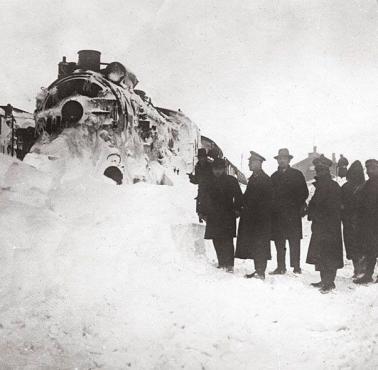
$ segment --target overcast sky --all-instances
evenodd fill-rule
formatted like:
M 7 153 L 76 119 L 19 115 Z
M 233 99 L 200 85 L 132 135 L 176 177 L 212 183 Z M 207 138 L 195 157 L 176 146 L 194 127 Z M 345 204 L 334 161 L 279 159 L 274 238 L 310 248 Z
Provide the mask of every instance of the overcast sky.
M 34 1 L 0 0 L 0 47 L 2 51 L 0 61 L 0 104 L 9 103 L 30 111 L 34 110 L 34 98 L 41 86 L 47 86 L 56 78 L 57 64 L 64 55 L 75 62 L 78 50 L 90 48 L 100 50 L 103 62 L 120 61 L 133 70 L 141 82 L 140 87 L 146 90 L 155 104 L 175 109 L 180 108 L 200 126 L 203 133 L 215 139 L 234 162 L 239 165 L 241 153 L 252 149 L 269 158 L 267 169 L 273 169 L 276 163 L 271 159 L 280 147 L 288 147 L 298 161 L 306 156 L 314 144 L 329 157 L 332 152 L 342 153 L 351 159 L 378 157 L 378 4 L 376 0 L 257 1 L 201 0 L 106 0 L 62 0 Z

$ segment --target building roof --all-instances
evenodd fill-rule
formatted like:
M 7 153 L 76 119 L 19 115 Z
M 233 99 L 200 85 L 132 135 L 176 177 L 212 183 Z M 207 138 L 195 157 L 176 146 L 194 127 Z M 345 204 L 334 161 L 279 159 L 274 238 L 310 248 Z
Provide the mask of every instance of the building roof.
M 13 106 L 13 111 L 16 113 L 23 113 L 27 114 L 32 115 L 32 113 L 28 112 Z M 0 108 L 4 111 L 6 109 L 7 105 L 0 105 Z
M 303 174 L 307 182 L 308 181 L 312 181 L 315 175 L 315 169 L 313 164 L 313 160 L 316 158 L 320 157 L 321 154 L 317 152 L 317 148 L 316 145 L 313 149 L 313 152 L 309 153 L 308 152 L 308 157 L 292 165 L 293 168 L 300 170 Z M 332 175 L 336 176 L 336 166 L 337 164 L 334 153 L 332 156 L 332 160 L 333 164 L 330 170 Z
M 17 126 L 21 128 L 31 127 L 35 127 L 34 115 L 31 113 L 23 110 L 16 107 L 12 107 L 13 109 L 13 115 L 16 121 Z M 0 115 L 5 116 L 5 113 L 7 105 L 0 105 Z

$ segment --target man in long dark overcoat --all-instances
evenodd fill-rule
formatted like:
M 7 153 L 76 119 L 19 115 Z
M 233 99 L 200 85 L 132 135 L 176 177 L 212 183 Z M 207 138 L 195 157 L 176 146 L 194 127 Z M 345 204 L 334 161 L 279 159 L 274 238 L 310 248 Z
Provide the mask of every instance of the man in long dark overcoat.
M 212 167 L 212 163 L 208 158 L 207 153 L 205 148 L 199 148 L 197 154 L 198 161 L 197 162 L 194 169 L 194 174 L 188 174 L 190 183 L 198 185 L 198 191 L 196 199 L 196 211 L 198 215 L 199 213 L 200 206 L 199 204 L 201 196 L 201 192 L 209 181 L 210 181 L 213 176 Z M 202 220 L 200 217 L 200 223 Z
M 205 239 L 212 239 L 218 260 L 219 268 L 223 268 L 229 271 L 233 271 L 234 261 L 234 248 L 233 239 L 236 235 L 236 220 L 240 213 L 242 205 L 242 193 L 237 179 L 226 174 L 225 170 L 226 164 L 223 159 L 217 158 L 212 164 L 214 176 L 206 183 L 200 194 L 199 205 L 199 216 L 206 221 Z
M 314 159 L 313 163 L 316 171 L 315 192 L 309 204 L 308 214 L 308 218 L 312 223 L 312 234 L 307 257 L 307 263 L 314 264 L 317 271 L 320 271 L 321 281 L 312 285 L 320 288 L 322 293 L 326 293 L 335 288 L 334 282 L 337 270 L 343 267 L 343 250 L 341 230 L 341 191 L 340 187 L 332 178 L 330 172 L 332 161 L 322 155 L 321 157 Z
M 362 246 L 362 250 L 366 261 L 366 270 L 363 276 L 354 280 L 355 283 L 362 284 L 371 282 L 378 255 L 378 160 L 374 159 L 366 160 L 366 168 L 369 179 L 366 181 L 359 194 L 359 201 L 358 220 L 359 224 L 358 229 L 358 238 Z
M 289 152 L 286 148 L 280 149 L 278 154 L 275 158 L 278 163 L 278 169 L 271 177 L 274 191 L 272 221 L 272 240 L 274 240 L 277 252 L 277 268 L 271 274 L 286 274 L 286 241 L 288 240 L 290 251 L 290 266 L 294 269 L 294 273 L 301 273 L 300 262 L 300 242 L 302 238 L 302 217 L 306 204 L 306 200 L 309 194 L 307 185 L 303 174 L 298 170 L 290 167 L 290 162 L 293 157 Z
M 347 259 L 352 260 L 354 268 L 354 272 L 353 277 L 356 278 L 362 273 L 362 269 L 361 260 L 363 256 L 362 251 L 362 247 L 358 233 L 359 216 L 358 212 L 359 208 L 359 200 L 360 192 L 365 182 L 364 170 L 360 161 L 354 161 L 351 165 L 346 174 L 346 180 L 347 180 L 341 189 L 342 199 L 342 210 L 341 214 L 343 227 L 343 237 L 346 254 Z
M 236 253 L 235 251 L 235 258 L 246 259 L 253 259 L 255 266 L 255 272 L 251 274 L 246 275 L 247 278 L 254 278 L 265 279 L 265 273 L 267 265 L 267 260 L 271 259 L 270 243 L 271 237 L 271 219 L 273 191 L 271 179 L 262 169 L 262 163 L 266 159 L 252 150 L 249 162 L 250 169 L 253 173 L 249 180 L 246 191 L 243 196 L 243 208 L 239 225 Z

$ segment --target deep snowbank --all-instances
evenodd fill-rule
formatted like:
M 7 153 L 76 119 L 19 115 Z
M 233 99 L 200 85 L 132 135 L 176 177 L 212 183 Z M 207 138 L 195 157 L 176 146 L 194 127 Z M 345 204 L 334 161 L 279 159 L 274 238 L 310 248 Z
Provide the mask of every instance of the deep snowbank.
M 187 183 L 185 177 L 175 176 L 175 186 L 146 185 L 116 186 L 86 174 L 82 176 L 65 174 L 58 182 L 52 173 L 40 171 L 25 164 L 2 156 L 0 160 L 1 209 L 0 218 L 1 239 L 0 258 L 1 295 L 0 304 L 0 369 L 123 369 L 128 368 L 149 369 L 372 369 L 376 367 L 378 356 L 376 348 L 378 311 L 377 286 L 355 287 L 350 282 L 350 265 L 338 275 L 336 292 L 325 296 L 309 286 L 309 282 L 317 280 L 317 274 L 307 265 L 303 276 L 268 277 L 265 282 L 245 280 L 242 275 L 252 267 L 238 260 L 234 276 L 214 269 L 212 247 L 202 242 L 203 226 L 195 223 L 194 204 L 195 188 Z M 308 241 L 308 227 L 306 223 L 306 238 L 304 250 Z

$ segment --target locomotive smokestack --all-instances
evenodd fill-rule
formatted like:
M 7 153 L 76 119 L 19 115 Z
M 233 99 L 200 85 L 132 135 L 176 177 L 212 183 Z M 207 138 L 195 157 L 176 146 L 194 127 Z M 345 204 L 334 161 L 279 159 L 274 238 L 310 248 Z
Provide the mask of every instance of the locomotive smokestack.
M 80 50 L 78 53 L 78 67 L 81 69 L 87 70 L 91 70 L 96 72 L 100 72 L 101 52 L 94 50 Z

